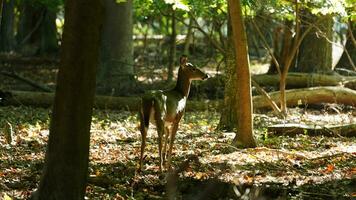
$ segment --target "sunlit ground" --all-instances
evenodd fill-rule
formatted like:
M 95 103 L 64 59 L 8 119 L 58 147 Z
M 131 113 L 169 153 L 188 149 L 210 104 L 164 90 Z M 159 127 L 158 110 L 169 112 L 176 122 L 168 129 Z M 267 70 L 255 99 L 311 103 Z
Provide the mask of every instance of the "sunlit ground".
M 238 194 L 257 198 L 266 195 L 260 188 L 266 185 L 277 186 L 276 192 L 282 188 L 285 192 L 284 197 L 302 199 L 311 195 L 324 197 L 318 199 L 344 199 L 351 198 L 355 193 L 351 186 L 355 183 L 356 167 L 356 147 L 355 138 L 347 138 L 338 136 L 332 137 L 300 135 L 293 137 L 284 136 L 274 137 L 266 134 L 266 127 L 271 124 L 284 123 L 327 124 L 343 124 L 356 123 L 355 115 L 353 110 L 336 114 L 312 110 L 292 109 L 290 117 L 286 120 L 277 119 L 270 114 L 266 115 L 259 114 L 255 116 L 255 135 L 259 147 L 254 149 L 237 149 L 230 144 L 236 133 L 216 131 L 220 114 L 216 112 L 187 112 L 182 121 L 176 138 L 173 159 L 173 168 L 181 172 L 176 175 L 175 193 L 179 199 L 194 199 L 198 193 L 205 194 L 203 188 L 210 184 L 216 189 L 215 193 L 223 199 L 236 198 Z M 163 199 L 167 196 L 165 185 L 168 179 L 158 173 L 158 157 L 157 134 L 153 125 L 148 132 L 148 142 L 144 168 L 141 174 L 137 173 L 140 145 L 137 116 L 135 113 L 115 111 L 95 111 L 92 124 L 89 173 L 90 177 L 87 192 L 88 199 Z M 5 194 L 10 197 L 25 198 L 36 188 L 39 181 L 48 135 L 48 110 L 23 107 L 0 107 L 0 112 L 3 116 L 0 120 L 1 127 L 0 140 L 0 193 L 2 198 Z M 5 123 L 10 124 L 14 134 L 14 142 L 12 146 L 6 143 L 4 135 L 7 130 Z

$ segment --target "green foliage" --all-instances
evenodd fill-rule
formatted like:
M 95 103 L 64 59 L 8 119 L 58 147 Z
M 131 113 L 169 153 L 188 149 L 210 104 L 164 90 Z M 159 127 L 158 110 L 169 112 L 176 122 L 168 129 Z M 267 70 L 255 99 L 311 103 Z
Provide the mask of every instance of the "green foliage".
M 199 22 L 201 26 L 207 26 L 203 28 L 214 35 L 221 28 L 226 29 L 227 15 L 228 12 L 226 0 L 143 0 L 134 0 L 135 14 L 135 18 L 138 23 L 146 24 L 150 22 L 160 34 L 167 34 L 165 28 L 161 26 L 170 22 L 163 18 L 165 18 L 170 15 L 172 9 L 176 10 L 176 15 L 179 19 L 184 20 L 186 24 L 182 27 L 186 26 L 188 19 L 192 16 Z M 286 20 L 294 20 L 295 16 L 295 1 L 275 0 L 242 0 L 241 2 L 243 6 L 243 14 L 252 17 L 257 15 L 266 16 L 273 20 L 281 21 Z M 322 15 L 331 14 L 341 16 L 344 20 L 348 17 L 354 19 L 355 17 L 354 0 L 299 0 L 299 9 L 309 9 L 312 13 Z M 182 26 L 182 24 L 178 22 L 178 26 Z M 226 30 L 221 30 L 219 31 L 226 32 Z M 139 26 L 144 27 L 144 25 Z
M 188 8 L 187 1 L 185 0 L 164 0 L 165 3 L 171 5 L 172 5 L 172 7 L 174 10 L 179 9 L 186 11 L 189 11 L 189 6 Z

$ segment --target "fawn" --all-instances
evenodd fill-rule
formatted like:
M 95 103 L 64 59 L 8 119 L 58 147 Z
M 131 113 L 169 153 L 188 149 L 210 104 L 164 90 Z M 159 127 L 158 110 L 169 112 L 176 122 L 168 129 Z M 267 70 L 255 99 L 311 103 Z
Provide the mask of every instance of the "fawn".
M 178 72 L 178 76 L 176 85 L 173 89 L 164 91 L 160 90 L 152 91 L 142 96 L 140 112 L 140 130 L 142 138 L 140 161 L 140 166 L 139 170 L 142 170 L 142 167 L 146 142 L 147 131 L 149 127 L 150 122 L 156 124 L 158 135 L 158 145 L 160 162 L 159 169 L 161 172 L 165 161 L 166 151 L 166 147 L 169 139 L 169 147 L 168 154 L 167 169 L 170 168 L 172 149 L 179 122 L 184 114 L 186 103 L 189 93 L 192 80 L 203 80 L 208 78 L 208 75 L 189 62 L 187 56 L 184 55 L 180 57 L 180 66 Z M 163 146 L 163 152 L 162 149 L 162 144 Z

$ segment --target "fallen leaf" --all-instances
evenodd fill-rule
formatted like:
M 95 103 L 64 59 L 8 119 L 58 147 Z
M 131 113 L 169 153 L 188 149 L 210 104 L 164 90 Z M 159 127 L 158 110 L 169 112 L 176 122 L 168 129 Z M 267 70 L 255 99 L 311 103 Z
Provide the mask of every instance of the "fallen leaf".
M 321 172 L 326 173 L 330 173 L 334 171 L 335 167 L 334 165 L 330 164 L 328 164 L 326 169 Z

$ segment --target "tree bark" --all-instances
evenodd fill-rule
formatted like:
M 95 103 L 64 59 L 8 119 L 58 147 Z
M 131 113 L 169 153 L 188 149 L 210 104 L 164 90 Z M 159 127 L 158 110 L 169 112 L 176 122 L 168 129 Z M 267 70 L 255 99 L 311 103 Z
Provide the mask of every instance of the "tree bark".
M 98 75 L 97 91 L 101 94 L 112 95 L 126 95 L 135 90 L 134 68 L 133 63 L 133 31 L 132 8 L 132 0 L 118 3 L 114 0 L 104 0 L 105 12 L 101 41 L 100 64 Z
M 92 110 L 95 92 L 95 78 L 98 61 L 101 19 L 102 11 L 100 1 L 94 0 L 65 1 L 65 23 L 63 35 L 63 41 L 61 53 L 61 61 L 60 68 L 58 73 L 57 86 L 50 126 L 50 132 L 44 167 L 40 183 L 37 192 L 33 193 L 32 199 L 44 199 L 48 200 L 55 199 L 75 200 L 84 199 L 86 184 L 89 154 L 89 149 L 90 129 Z
M 256 147 L 256 143 L 253 136 L 253 130 L 252 103 L 251 84 L 249 68 L 249 60 L 248 55 L 247 42 L 243 20 L 241 7 L 240 0 L 228 0 L 230 14 L 234 39 L 235 51 L 236 72 L 237 80 L 237 99 L 236 106 L 238 117 L 238 121 L 237 134 L 233 140 L 233 144 L 237 146 L 250 147 Z

